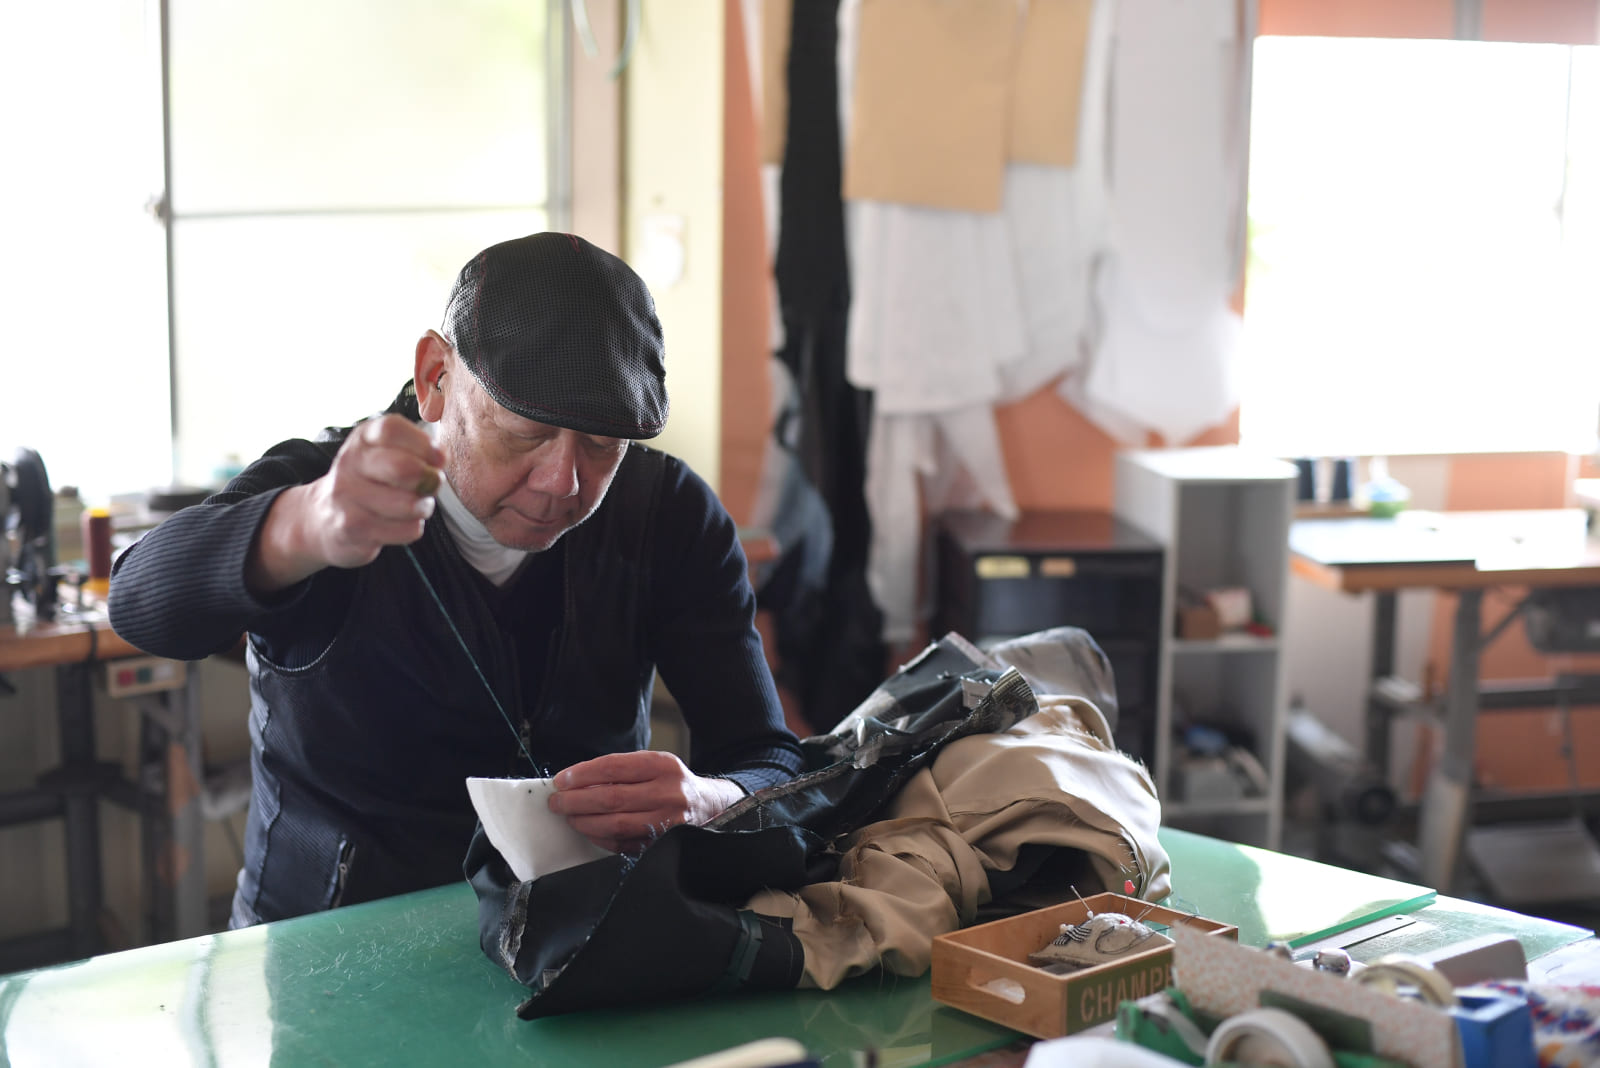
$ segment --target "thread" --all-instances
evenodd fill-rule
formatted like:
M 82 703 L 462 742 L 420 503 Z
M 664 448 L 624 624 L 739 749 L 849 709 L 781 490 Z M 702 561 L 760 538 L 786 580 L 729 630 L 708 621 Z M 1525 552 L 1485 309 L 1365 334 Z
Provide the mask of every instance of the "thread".
M 402 548 L 421 579 L 426 590 L 437 607 L 491 701 L 500 714 L 516 740 L 519 748 L 532 767 L 541 772 L 541 777 L 550 777 L 548 771 L 544 769 L 533 759 L 524 742 L 522 736 L 505 709 L 443 602 L 409 544 Z
M 103 596 L 108 593 L 112 558 L 112 547 L 111 540 L 112 528 L 110 514 L 106 508 L 90 508 L 83 512 L 80 520 L 82 532 L 83 546 L 89 569 L 89 575 L 85 591 Z

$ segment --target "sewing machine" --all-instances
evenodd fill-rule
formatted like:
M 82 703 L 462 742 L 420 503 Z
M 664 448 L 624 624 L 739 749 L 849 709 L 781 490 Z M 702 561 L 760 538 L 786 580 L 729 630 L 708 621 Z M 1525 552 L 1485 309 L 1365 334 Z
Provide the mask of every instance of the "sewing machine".
M 0 574 L 3 578 L 4 597 L 0 597 L 0 624 L 12 622 L 12 601 L 17 592 L 32 605 L 34 618 L 39 621 L 50 621 L 55 617 L 57 579 L 53 520 L 54 502 L 45 465 L 36 451 L 22 447 L 10 462 L 0 461 Z

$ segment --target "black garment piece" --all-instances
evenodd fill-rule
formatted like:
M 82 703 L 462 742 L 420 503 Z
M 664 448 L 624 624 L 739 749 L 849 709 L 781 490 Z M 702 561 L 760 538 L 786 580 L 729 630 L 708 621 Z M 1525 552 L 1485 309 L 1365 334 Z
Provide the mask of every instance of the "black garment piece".
M 253 790 L 236 911 L 240 922 L 275 919 L 458 880 L 475 821 L 464 779 L 476 775 L 542 774 L 599 755 L 645 745 L 654 669 L 659 667 L 691 727 L 690 765 L 698 774 L 728 776 L 748 791 L 788 778 L 802 765 L 797 741 L 786 730 L 753 624 L 754 600 L 732 522 L 711 493 L 680 461 L 637 445 L 630 448 L 600 508 L 499 590 L 463 559 L 441 518 L 430 520 L 419 543 L 387 549 L 363 569 L 326 569 L 267 605 L 247 592 L 243 575 L 248 548 L 279 489 L 325 474 L 346 431 L 334 431 L 325 442 L 286 441 L 204 504 L 176 514 L 124 554 L 113 577 L 110 614 L 117 631 L 144 650 L 176 658 L 199 658 L 249 632 Z M 456 628 L 495 693 L 491 700 L 451 628 Z M 534 773 L 520 753 L 518 734 L 540 768 Z M 404 393 L 393 410 L 415 418 Z M 428 587 L 448 606 L 447 621 Z
M 775 417 L 762 471 L 762 485 L 751 525 L 770 530 L 779 548 L 778 559 L 757 565 L 753 579 L 759 608 L 771 618 L 778 657 L 777 680 L 794 694 L 805 692 L 814 681 L 800 668 L 827 628 L 838 626 L 837 621 L 826 618 L 823 611 L 833 556 L 833 523 L 825 502 L 807 476 L 797 454 L 800 423 L 799 398 L 787 365 L 775 357 L 770 362 Z
M 826 731 L 854 708 L 881 680 L 888 651 L 882 640 L 882 614 L 870 595 L 865 576 L 872 526 L 863 490 L 873 395 L 849 384 L 845 372 L 850 285 L 842 197 L 842 158 L 837 69 L 837 0 L 811 0 L 793 5 L 787 68 L 786 148 L 780 180 L 779 233 L 774 268 L 785 337 L 779 356 L 790 369 L 802 402 L 798 451 L 807 476 L 823 498 L 833 522 L 832 559 L 818 617 L 838 624 L 803 632 L 780 632 L 786 680 L 795 690 L 805 717 L 816 731 Z
M 967 735 L 1005 730 L 1038 709 L 1031 690 L 1018 672 L 983 668 L 958 644 L 945 638 L 893 676 L 831 734 L 802 740 L 808 771 L 794 780 L 758 791 L 704 827 L 674 826 L 636 857 L 611 856 L 520 883 L 479 827 L 464 867 L 479 899 L 480 943 L 486 954 L 534 992 L 517 1010 L 525 1018 L 694 995 L 719 986 L 731 989 L 792 989 L 803 975 L 804 950 L 785 922 L 738 907 L 762 888 L 791 889 L 837 877 L 836 841 L 869 821 L 945 744 Z M 969 710 L 971 689 L 985 694 Z

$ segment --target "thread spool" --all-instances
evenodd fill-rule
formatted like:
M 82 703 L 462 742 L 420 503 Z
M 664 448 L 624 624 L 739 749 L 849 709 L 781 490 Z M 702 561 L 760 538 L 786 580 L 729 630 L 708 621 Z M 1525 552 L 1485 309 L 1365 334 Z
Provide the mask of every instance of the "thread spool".
M 81 520 L 84 552 L 89 566 L 89 576 L 85 586 L 86 592 L 102 596 L 108 594 L 112 554 L 111 534 L 112 528 L 110 513 L 106 508 L 89 508 L 83 514 Z

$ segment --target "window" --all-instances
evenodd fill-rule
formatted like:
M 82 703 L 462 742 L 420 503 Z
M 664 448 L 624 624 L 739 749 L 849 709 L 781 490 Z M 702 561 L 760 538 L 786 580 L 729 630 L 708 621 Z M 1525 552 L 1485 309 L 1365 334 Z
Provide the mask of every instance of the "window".
M 55 485 L 79 484 L 91 499 L 173 481 L 204 485 L 281 439 L 351 422 L 386 405 L 408 377 L 415 341 L 439 320 L 453 274 L 478 248 L 507 237 L 547 228 L 566 215 L 553 176 L 563 168 L 561 4 L 506 0 L 237 0 L 165 0 L 167 37 L 171 346 L 167 330 L 169 243 L 146 206 L 162 190 L 161 8 L 141 0 L 99 0 L 87 5 L 7 5 L 0 17 L 0 36 L 34 44 L 14 50 L 5 74 L 2 136 L 35 166 L 8 169 L 12 215 L 0 226 L 8 323 L 23 324 L 24 346 L 10 346 L 6 360 L 28 360 L 31 401 L 6 413 L 0 446 L 38 448 Z
M 1600 402 L 1600 203 L 1600 49 L 1474 42 L 1263 37 L 1255 44 L 1249 179 L 1250 258 L 1247 269 L 1241 438 L 1247 445 L 1283 456 L 1594 449 Z

